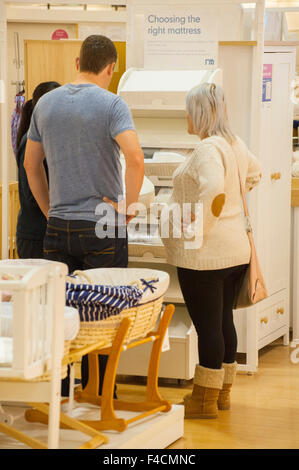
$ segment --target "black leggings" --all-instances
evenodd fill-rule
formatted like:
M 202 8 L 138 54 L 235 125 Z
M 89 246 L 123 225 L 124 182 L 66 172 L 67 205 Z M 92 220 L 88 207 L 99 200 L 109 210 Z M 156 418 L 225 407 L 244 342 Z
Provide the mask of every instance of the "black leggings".
M 197 332 L 198 336 L 199 361 L 201 366 L 213 369 L 220 369 L 223 362 L 228 363 L 234 363 L 237 350 L 237 336 L 233 319 L 233 304 L 237 287 L 248 265 L 242 265 L 224 269 L 201 271 L 177 267 L 179 281 L 187 309 Z

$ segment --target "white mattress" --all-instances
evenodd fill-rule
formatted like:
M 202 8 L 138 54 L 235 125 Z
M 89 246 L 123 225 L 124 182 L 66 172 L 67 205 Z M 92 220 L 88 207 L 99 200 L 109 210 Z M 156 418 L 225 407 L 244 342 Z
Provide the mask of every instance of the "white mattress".
M 143 183 L 139 193 L 138 202 L 142 204 L 148 209 L 150 208 L 150 203 L 151 205 L 154 201 L 155 197 L 155 188 L 152 182 L 145 176 L 144 175 Z M 125 181 L 126 163 L 124 158 L 123 155 L 120 159 L 120 160 L 122 167 L 122 172 L 123 186 L 125 189 Z
M 98 268 L 84 271 L 94 284 L 102 285 L 115 286 L 133 285 L 136 282 L 142 279 L 146 281 L 157 280 L 157 282 L 153 282 L 154 289 L 153 293 L 150 288 L 146 289 L 138 303 L 143 304 L 154 300 L 164 295 L 168 288 L 169 284 L 169 274 L 163 271 L 143 268 Z M 86 279 L 82 276 L 78 275 L 77 278 L 70 279 L 70 282 L 79 283 L 87 283 Z
M 70 341 L 74 339 L 78 334 L 80 326 L 80 320 L 78 310 L 72 307 L 65 306 L 64 311 L 64 339 Z M 0 332 L 0 336 L 10 338 L 12 338 L 13 334 L 13 302 L 2 302 L 1 307 Z
M 12 338 L 2 337 L 0 337 L 0 364 L 3 366 L 8 366 L 12 364 L 13 358 L 13 342 Z

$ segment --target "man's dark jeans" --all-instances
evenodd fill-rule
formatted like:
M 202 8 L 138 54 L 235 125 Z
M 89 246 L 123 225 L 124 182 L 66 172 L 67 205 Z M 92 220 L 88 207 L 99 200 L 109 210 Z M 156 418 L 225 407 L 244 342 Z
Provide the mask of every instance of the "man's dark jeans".
M 70 275 L 74 270 L 83 270 L 106 267 L 127 267 L 128 263 L 128 247 L 127 232 L 125 227 L 116 228 L 115 238 L 108 237 L 101 239 L 96 236 L 96 223 L 89 221 L 77 220 L 65 220 L 50 217 L 47 227 L 44 243 L 44 257 L 49 260 L 62 262 L 68 265 Z M 99 393 L 101 396 L 104 374 L 107 361 L 107 356 L 100 355 L 99 358 L 99 366 L 100 382 Z M 88 357 L 83 355 L 81 368 L 82 382 L 82 389 L 86 386 L 88 379 Z M 69 376 L 62 381 L 62 396 L 68 396 L 69 390 Z

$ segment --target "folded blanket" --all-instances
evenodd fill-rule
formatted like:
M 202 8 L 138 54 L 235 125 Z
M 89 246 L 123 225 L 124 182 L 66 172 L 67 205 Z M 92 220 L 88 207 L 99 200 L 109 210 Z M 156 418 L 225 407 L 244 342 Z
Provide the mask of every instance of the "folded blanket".
M 85 322 L 99 321 L 112 316 L 118 315 L 122 310 L 136 306 L 143 295 L 143 290 L 142 290 L 135 286 L 110 286 L 86 284 L 75 284 L 68 282 L 66 284 L 66 305 L 77 308 L 80 316 L 80 321 Z

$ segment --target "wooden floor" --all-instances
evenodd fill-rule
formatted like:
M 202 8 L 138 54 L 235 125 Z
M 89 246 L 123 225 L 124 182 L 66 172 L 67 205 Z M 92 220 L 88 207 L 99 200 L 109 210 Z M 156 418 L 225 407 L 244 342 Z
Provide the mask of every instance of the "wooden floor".
M 219 412 L 219 418 L 212 420 L 185 420 L 185 428 L 184 437 L 173 444 L 170 448 L 175 449 L 299 449 L 299 364 L 293 364 L 290 359 L 290 352 L 293 350 L 279 341 L 262 349 L 259 354 L 259 371 L 253 375 L 238 373 L 232 392 L 232 403 L 231 410 Z M 173 403 L 180 403 L 184 395 L 192 390 L 192 383 L 187 382 L 181 386 L 177 384 L 164 384 L 160 385 L 160 391 L 164 398 L 168 399 Z M 146 386 L 137 382 L 128 384 L 121 381 L 118 385 L 118 397 L 141 397 Z

